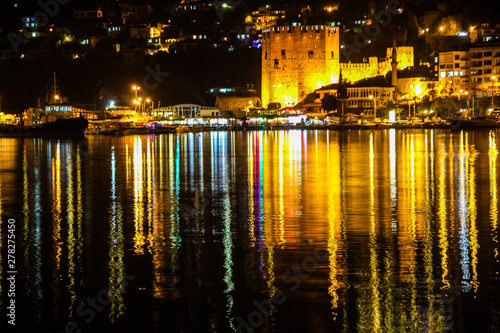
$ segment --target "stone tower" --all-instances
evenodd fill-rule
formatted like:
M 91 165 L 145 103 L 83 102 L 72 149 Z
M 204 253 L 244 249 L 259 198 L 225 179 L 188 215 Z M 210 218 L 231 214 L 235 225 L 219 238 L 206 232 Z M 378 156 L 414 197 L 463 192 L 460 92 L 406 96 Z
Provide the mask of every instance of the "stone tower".
M 307 94 L 311 93 L 316 89 L 329 84 L 338 82 L 340 72 L 339 57 L 339 28 L 325 25 L 302 26 L 298 23 L 293 23 L 287 26 L 276 26 L 263 29 L 262 52 L 262 102 L 264 107 L 273 102 L 277 102 L 284 106 L 292 106 L 303 100 Z

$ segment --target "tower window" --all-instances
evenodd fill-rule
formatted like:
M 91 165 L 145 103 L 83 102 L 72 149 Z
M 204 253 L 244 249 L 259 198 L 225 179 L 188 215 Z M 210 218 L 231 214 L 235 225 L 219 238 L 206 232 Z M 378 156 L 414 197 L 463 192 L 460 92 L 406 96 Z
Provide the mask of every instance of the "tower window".
M 312 59 L 314 55 L 314 52 L 313 51 L 309 51 L 308 53 L 309 59 Z
M 281 50 L 281 57 L 282 59 L 286 59 L 286 54 L 285 50 Z
M 277 69 L 278 69 L 279 65 L 279 60 L 278 59 L 274 59 L 274 68 Z

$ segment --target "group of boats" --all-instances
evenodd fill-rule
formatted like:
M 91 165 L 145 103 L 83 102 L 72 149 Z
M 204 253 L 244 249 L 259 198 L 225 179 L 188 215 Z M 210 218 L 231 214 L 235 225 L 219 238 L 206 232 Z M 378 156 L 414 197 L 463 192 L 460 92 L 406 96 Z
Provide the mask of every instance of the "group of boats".
M 146 124 L 142 123 L 130 122 L 126 123 L 112 122 L 101 121 L 103 122 L 91 122 L 85 132 L 86 135 L 132 135 L 155 134 L 172 133 L 195 132 L 200 132 L 204 130 L 204 128 L 197 126 L 171 125 Z
M 0 136 L 39 137 L 56 137 L 60 138 L 84 135 L 134 135 L 195 132 L 221 130 L 225 131 L 272 130 L 309 129 L 342 130 L 371 129 L 383 129 L 396 128 L 401 129 L 410 128 L 448 128 L 452 130 L 471 129 L 492 129 L 500 127 L 500 110 L 492 112 L 489 116 L 466 119 L 455 119 L 447 121 L 433 122 L 407 122 L 383 123 L 368 122 L 362 123 L 339 123 L 307 124 L 303 123 L 297 124 L 271 124 L 267 123 L 257 124 L 248 124 L 244 122 L 225 126 L 187 125 L 182 124 L 162 125 L 155 123 L 100 121 L 89 123 L 86 119 L 80 118 L 59 119 L 53 122 L 45 123 L 39 126 L 32 126 L 0 125 Z

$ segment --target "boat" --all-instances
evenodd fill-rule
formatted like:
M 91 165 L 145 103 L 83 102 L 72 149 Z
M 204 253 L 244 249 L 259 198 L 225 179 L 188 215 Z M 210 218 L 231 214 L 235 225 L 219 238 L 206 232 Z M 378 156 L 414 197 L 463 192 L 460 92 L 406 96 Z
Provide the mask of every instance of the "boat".
M 136 135 L 149 134 L 151 131 L 151 127 L 138 123 L 131 122 L 129 123 L 124 123 L 121 128 L 117 130 L 114 134 L 117 135 Z
M 179 133 L 185 133 L 190 132 L 190 128 L 186 126 L 177 126 L 176 128 L 176 132 Z
M 155 134 L 171 133 L 175 133 L 176 132 L 176 128 L 172 126 L 158 126 L 156 127 L 150 131 L 150 133 Z
M 138 127 L 136 128 L 125 128 L 117 131 L 113 134 L 120 135 L 136 135 L 149 134 L 151 130 L 149 127 Z
M 0 136 L 36 137 L 57 138 L 74 138 L 84 136 L 84 133 L 88 126 L 88 120 L 84 118 L 74 118 L 62 119 L 63 118 L 50 122 L 44 123 L 40 125 L 27 126 L 11 125 L 4 125 L 0 127 Z
M 451 130 L 472 129 L 487 129 L 496 128 L 500 127 L 500 120 L 495 117 L 476 117 L 478 118 L 466 119 L 461 119 L 451 120 Z

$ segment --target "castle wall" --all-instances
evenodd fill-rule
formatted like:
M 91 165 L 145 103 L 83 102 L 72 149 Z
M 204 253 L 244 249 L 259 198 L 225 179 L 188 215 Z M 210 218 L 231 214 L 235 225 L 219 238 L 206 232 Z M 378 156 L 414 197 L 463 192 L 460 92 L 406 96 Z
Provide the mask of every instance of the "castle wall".
M 385 75 L 392 70 L 392 47 L 387 49 L 386 58 L 381 61 L 379 61 L 377 57 L 370 57 L 368 63 L 341 63 L 340 66 L 343 79 L 348 82 L 353 83 L 365 79 L 381 75 Z M 404 70 L 405 68 L 414 66 L 414 54 L 413 47 L 403 46 L 401 47 L 397 47 L 397 54 L 398 70 Z
M 368 78 L 374 77 L 379 75 L 379 66 L 377 57 L 370 57 L 369 62 L 365 63 L 341 63 L 340 66 L 343 80 L 345 80 L 350 83 L 352 83 Z
M 291 25 L 266 28 L 263 32 L 262 55 L 262 103 L 265 108 L 271 102 L 278 102 L 285 106 L 293 106 L 305 98 L 307 94 L 325 85 L 338 82 L 340 70 L 339 61 L 339 32 L 338 27 L 324 26 L 295 26 Z

